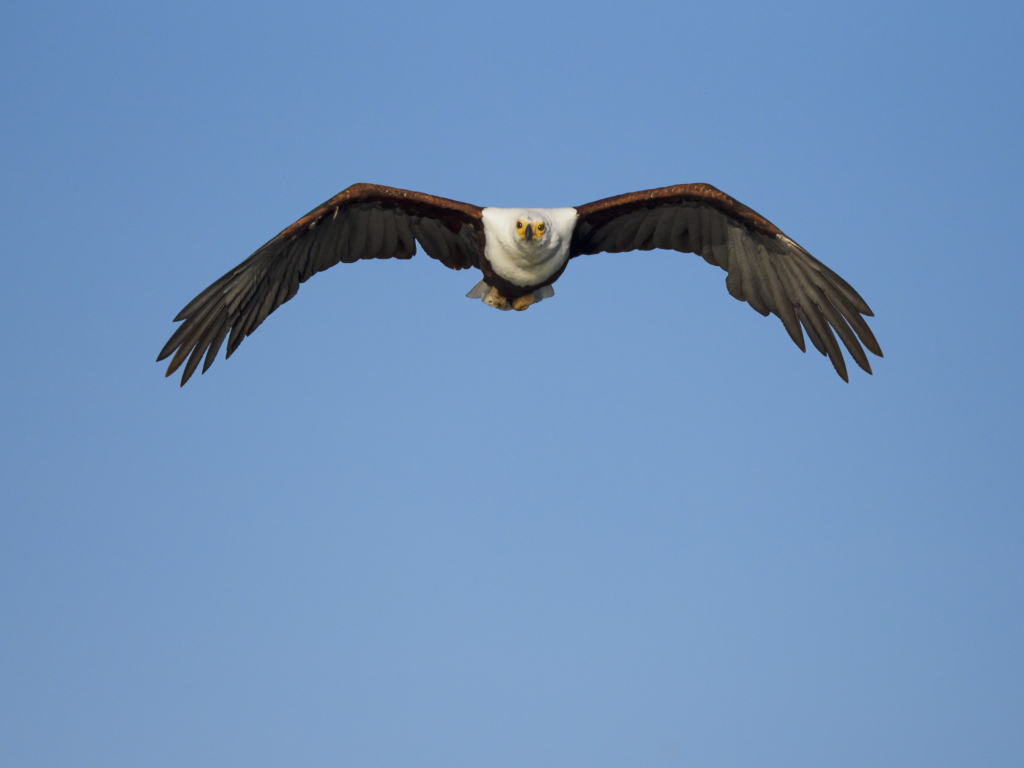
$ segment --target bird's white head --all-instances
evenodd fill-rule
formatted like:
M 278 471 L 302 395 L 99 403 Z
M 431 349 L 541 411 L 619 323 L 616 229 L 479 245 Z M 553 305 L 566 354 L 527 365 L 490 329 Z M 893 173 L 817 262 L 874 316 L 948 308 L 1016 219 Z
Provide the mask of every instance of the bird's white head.
M 532 250 L 546 250 L 550 246 L 554 231 L 553 224 L 543 212 L 536 210 L 523 209 L 515 212 L 515 216 L 509 238 L 520 247 Z

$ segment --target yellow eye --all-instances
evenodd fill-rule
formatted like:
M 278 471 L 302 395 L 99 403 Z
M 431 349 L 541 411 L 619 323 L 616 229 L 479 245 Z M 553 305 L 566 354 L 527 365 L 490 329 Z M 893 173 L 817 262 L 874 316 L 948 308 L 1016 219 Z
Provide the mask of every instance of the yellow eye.
M 536 228 L 537 228 L 538 233 L 543 233 L 545 230 L 545 224 L 543 223 L 538 223 Z
M 516 223 L 517 229 L 522 229 L 524 225 L 522 221 L 521 220 Z

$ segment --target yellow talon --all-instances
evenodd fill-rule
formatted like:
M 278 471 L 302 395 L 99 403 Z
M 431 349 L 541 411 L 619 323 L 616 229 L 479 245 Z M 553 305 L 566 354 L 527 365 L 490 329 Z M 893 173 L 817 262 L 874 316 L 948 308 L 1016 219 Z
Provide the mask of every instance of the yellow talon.
M 483 300 L 489 306 L 502 310 L 509 310 L 509 302 L 496 288 L 492 287 L 491 290 Z
M 535 293 L 531 292 L 512 301 L 511 305 L 514 310 L 519 311 L 523 311 L 536 302 Z

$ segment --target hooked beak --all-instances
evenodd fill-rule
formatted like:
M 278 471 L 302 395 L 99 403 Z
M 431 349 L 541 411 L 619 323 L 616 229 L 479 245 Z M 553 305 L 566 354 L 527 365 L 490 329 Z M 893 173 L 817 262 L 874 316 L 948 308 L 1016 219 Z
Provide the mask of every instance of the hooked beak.
M 525 227 L 524 237 L 528 242 L 532 241 L 534 233 L 532 224 L 527 224 L 526 229 Z

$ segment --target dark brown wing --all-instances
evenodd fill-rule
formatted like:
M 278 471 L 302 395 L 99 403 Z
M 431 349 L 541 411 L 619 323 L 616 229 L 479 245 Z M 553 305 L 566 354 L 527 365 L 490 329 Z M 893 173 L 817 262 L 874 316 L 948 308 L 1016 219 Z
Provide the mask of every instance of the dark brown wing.
M 867 304 L 851 286 L 759 214 L 708 184 L 687 184 L 633 193 L 597 201 L 577 208 L 579 217 L 573 236 L 570 257 L 588 254 L 661 248 L 695 253 L 728 272 L 725 283 L 731 296 L 748 303 L 762 315 L 777 314 L 797 346 L 805 351 L 801 323 L 815 347 L 831 360 L 838 374 L 848 382 L 845 360 L 832 330 L 838 335 L 860 367 L 871 374 L 871 368 L 861 343 L 880 358 L 883 353 L 862 315 L 874 316 Z
M 313 275 L 338 263 L 377 258 L 409 259 L 415 254 L 417 240 L 427 254 L 453 270 L 478 266 L 483 232 L 480 207 L 425 194 L 371 184 L 355 184 L 297 220 L 193 299 L 174 319 L 182 322 L 158 356 L 158 362 L 174 354 L 166 373 L 168 377 L 187 360 L 180 384 L 185 385 L 205 353 L 204 373 L 210 366 L 227 336 L 226 358 L 276 309 L 295 295 L 300 285 Z

